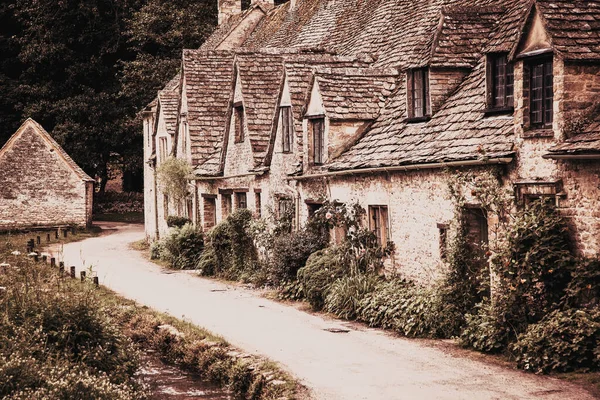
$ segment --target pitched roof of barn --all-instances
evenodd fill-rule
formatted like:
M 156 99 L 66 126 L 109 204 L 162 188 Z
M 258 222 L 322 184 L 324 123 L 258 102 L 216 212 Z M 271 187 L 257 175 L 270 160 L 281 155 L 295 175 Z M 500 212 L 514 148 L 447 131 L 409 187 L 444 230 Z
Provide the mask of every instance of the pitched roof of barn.
M 75 162 L 41 125 L 31 118 L 28 118 L 0 149 L 0 157 L 2 157 L 5 153 L 19 138 L 25 131 L 32 131 L 43 139 L 59 156 L 63 161 L 81 180 L 94 182 L 94 180 L 79 167 Z

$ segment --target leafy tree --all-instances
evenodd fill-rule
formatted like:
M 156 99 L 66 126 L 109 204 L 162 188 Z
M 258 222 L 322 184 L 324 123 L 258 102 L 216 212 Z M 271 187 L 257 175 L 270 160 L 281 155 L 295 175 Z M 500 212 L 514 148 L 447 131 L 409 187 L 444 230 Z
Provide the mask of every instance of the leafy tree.
M 198 48 L 210 32 L 216 21 L 216 9 L 209 0 L 178 0 L 167 2 L 156 0 L 7 0 L 0 3 L 0 83 L 3 93 L 0 104 L 0 143 L 4 142 L 25 118 L 32 117 L 43 125 L 90 175 L 97 175 L 102 179 L 101 192 L 109 176 L 109 163 L 118 164 L 128 182 L 140 177 L 142 165 L 142 133 L 139 113 L 165 83 L 175 74 L 180 62 L 182 48 Z

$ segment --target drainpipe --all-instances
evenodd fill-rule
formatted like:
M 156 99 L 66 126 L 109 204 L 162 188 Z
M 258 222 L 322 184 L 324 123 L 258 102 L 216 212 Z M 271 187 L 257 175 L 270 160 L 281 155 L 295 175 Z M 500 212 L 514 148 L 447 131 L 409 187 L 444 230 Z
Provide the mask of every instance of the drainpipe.
M 157 188 L 157 175 L 156 168 L 153 169 L 153 174 L 154 178 L 153 180 L 154 202 L 154 206 L 155 228 L 155 234 L 156 240 L 160 240 L 159 236 L 158 217 L 158 209 Z

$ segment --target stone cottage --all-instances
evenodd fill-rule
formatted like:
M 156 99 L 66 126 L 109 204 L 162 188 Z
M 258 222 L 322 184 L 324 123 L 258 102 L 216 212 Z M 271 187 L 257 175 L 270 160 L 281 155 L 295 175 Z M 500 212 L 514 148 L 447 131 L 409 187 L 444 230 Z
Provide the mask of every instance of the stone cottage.
M 32 119 L 28 119 L 4 145 L 0 150 L 0 230 L 8 230 L 30 228 L 54 227 L 67 225 L 90 226 L 92 219 L 92 208 L 94 180 L 85 173 L 44 129 Z
M 323 200 L 358 201 L 369 212 L 365 223 L 382 241 L 391 240 L 397 245 L 389 265 L 406 277 L 421 281 L 433 280 L 443 268 L 448 225 L 455 213 L 447 188 L 454 171 L 494 172 L 501 186 L 514 193 L 514 208 L 540 197 L 549 197 L 570 220 L 580 254 L 597 256 L 600 244 L 600 1 L 532 0 L 436 0 L 417 2 L 406 0 L 326 0 L 254 1 L 244 10 L 240 1 L 218 0 L 220 26 L 199 50 L 184 50 L 180 73 L 162 90 L 144 113 L 146 205 L 146 233 L 152 239 L 166 232 L 166 217 L 172 214 L 185 215 L 203 229 L 209 229 L 237 208 L 250 208 L 258 216 L 293 209 L 297 226 L 304 224 Z M 161 193 L 155 170 L 169 155 L 185 159 L 195 168 L 189 198 L 176 204 Z M 489 240 L 495 221 L 470 197 L 465 210 L 473 234 L 481 244 Z

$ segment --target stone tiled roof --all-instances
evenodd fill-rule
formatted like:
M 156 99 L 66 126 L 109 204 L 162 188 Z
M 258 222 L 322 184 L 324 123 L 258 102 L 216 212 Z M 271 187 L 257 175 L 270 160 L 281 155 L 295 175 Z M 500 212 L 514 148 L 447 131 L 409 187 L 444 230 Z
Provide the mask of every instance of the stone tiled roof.
M 266 15 L 243 45 L 248 48 L 276 47 L 326 48 L 343 55 L 353 55 L 359 53 L 370 53 L 376 56 L 375 66 L 396 66 L 402 68 L 423 66 L 429 61 L 435 32 L 440 20 L 440 12 L 443 7 L 473 6 L 473 0 L 433 0 L 425 2 L 417 2 L 410 0 L 298 0 L 294 9 L 290 10 L 289 4 L 278 7 Z M 482 0 L 477 2 L 477 7 L 510 5 L 518 0 Z
M 437 163 L 462 160 L 472 160 L 510 156 L 514 153 L 513 144 L 513 117 L 485 117 L 483 111 L 485 107 L 485 79 L 484 58 L 435 115 L 427 123 L 408 123 L 403 119 L 406 99 L 405 85 L 395 92 L 370 131 L 348 151 L 332 162 L 329 169 L 338 170 L 394 166 L 410 164 Z
M 253 151 L 255 166 L 259 166 L 264 159 L 268 148 L 277 107 L 277 102 L 283 81 L 284 69 L 284 57 L 275 53 L 271 54 L 265 53 L 252 52 L 245 54 L 239 54 L 236 58 L 236 66 L 239 73 L 244 105 L 244 109 L 249 138 Z
M 183 57 L 183 71 L 186 87 L 186 95 L 188 107 L 188 114 L 187 118 L 190 136 L 192 163 L 198 173 L 204 175 L 215 175 L 219 174 L 220 159 L 228 111 L 232 96 L 234 54 L 230 52 L 216 51 L 184 50 Z
M 553 47 L 568 59 L 600 60 L 600 1 L 578 0 L 537 0 L 536 3 L 542 15 L 545 26 L 551 37 Z
M 395 88 L 398 71 L 393 69 L 340 68 L 322 68 L 317 70 L 315 78 L 318 83 L 324 106 L 328 117 L 333 120 L 373 120 L 378 116 L 381 109 L 385 105 L 385 101 Z
M 455 7 L 443 9 L 439 28 L 435 36 L 430 65 L 440 67 L 464 67 L 471 68 L 476 65 L 480 57 L 482 48 L 486 43 L 490 35 L 498 27 L 500 18 L 504 13 L 505 9 L 497 7 L 484 7 L 473 6 L 469 7 Z
M 20 136 L 19 133 L 29 129 L 32 129 L 46 141 L 62 159 L 73 171 L 81 180 L 94 182 L 94 180 L 78 166 L 75 162 L 41 125 L 31 118 L 28 118 L 17 131 L 0 149 L 0 155 L 2 155 L 7 148 L 16 140 L 17 136 Z
M 547 156 L 551 157 L 557 155 L 575 155 L 600 154 L 600 113 L 596 111 L 596 119 L 588 126 L 587 126 L 583 133 L 576 135 L 562 143 L 549 149 Z
M 488 53 L 495 52 L 510 52 L 514 46 L 523 28 L 528 12 L 532 6 L 532 0 L 513 0 L 507 1 L 502 4 L 506 9 L 505 13 L 498 20 L 498 26 L 491 36 L 488 42 L 484 48 L 484 52 Z
M 162 114 L 165 122 L 167 133 L 173 136 L 176 132 L 177 126 L 177 117 L 180 97 L 178 88 L 171 90 L 163 90 L 159 93 L 158 97 L 158 101 L 160 106 L 160 111 Z

